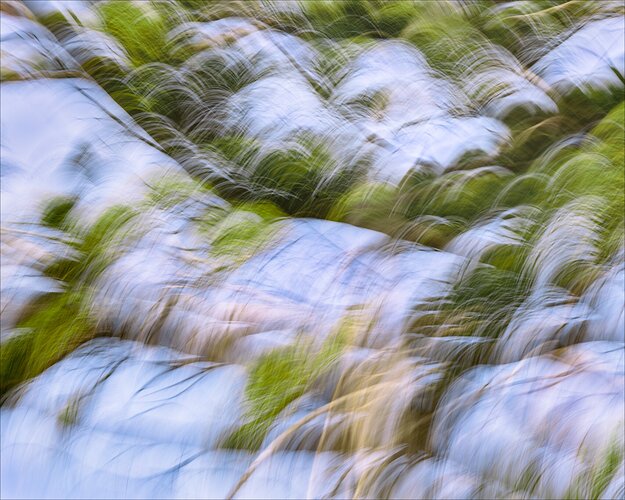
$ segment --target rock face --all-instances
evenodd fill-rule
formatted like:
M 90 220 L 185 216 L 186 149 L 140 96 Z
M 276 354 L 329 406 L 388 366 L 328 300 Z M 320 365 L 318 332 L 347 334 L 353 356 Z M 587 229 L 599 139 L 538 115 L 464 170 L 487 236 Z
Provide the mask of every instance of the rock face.
M 316 40 L 244 15 L 205 22 L 181 18 L 165 38 L 168 52 L 184 59 L 175 68 L 162 61 L 139 63 L 119 32 L 108 28 L 100 8 L 83 2 L 29 2 L 0 8 L 3 43 L 1 102 L 1 322 L 2 363 L 11 370 L 20 360 L 28 365 L 53 344 L 60 354 L 4 395 L 0 409 L 0 498 L 621 498 L 625 495 L 624 256 L 621 225 L 602 221 L 623 199 L 611 199 L 599 189 L 577 196 L 579 185 L 614 184 L 610 168 L 622 166 L 605 127 L 622 132 L 622 119 L 604 119 L 594 135 L 557 140 L 520 173 L 490 162 L 503 150 L 516 162 L 515 147 L 552 122 L 569 127 L 557 114 L 577 90 L 603 107 L 624 84 L 623 19 L 604 2 L 587 21 L 563 30 L 533 51 L 514 53 L 496 44 L 477 44 L 461 62 L 462 79 L 435 69 L 429 49 L 402 40 Z M 333 220 L 285 214 L 286 203 L 260 174 L 269 154 L 289 149 L 313 165 L 290 186 L 293 190 L 323 170 L 311 198 L 321 205 L 323 189 L 356 164 L 365 166 L 360 181 L 399 191 L 384 220 L 394 221 L 407 195 L 422 212 L 408 212 L 400 235 L 382 222 L 373 230 Z M 125 84 L 153 107 L 150 116 L 122 108 L 86 71 L 96 60 L 121 69 Z M 31 317 L 63 296 L 75 297 L 80 308 L 55 313 L 72 328 L 87 316 L 91 333 L 85 337 L 50 339 L 58 331 L 38 327 Z M 254 145 L 250 154 L 217 155 L 209 140 L 233 139 Z M 471 211 L 488 192 L 470 191 L 486 180 L 496 186 L 494 209 L 474 217 Z M 443 228 L 454 234 L 433 249 L 410 237 Z M 160 93 L 172 91 L 187 107 L 182 116 L 157 106 Z M 490 8 L 493 25 L 505 9 L 516 9 L 513 19 L 534 19 L 524 2 Z M 276 2 L 270 15 L 303 16 L 311 6 Z M 508 120 L 522 110 L 541 119 L 519 134 Z M 128 2 L 157 26 L 163 13 L 144 2 Z M 165 74 L 161 87 L 143 89 L 143 71 Z M 95 232 L 106 216 L 122 206 L 130 215 Z M 223 188 L 215 180 L 241 183 L 252 202 Z M 38 19 L 64 19 L 63 30 L 48 31 Z M 463 158 L 475 153 L 481 166 L 464 170 Z M 505 211 L 495 201 L 525 195 Z M 324 155 L 304 140 L 322 140 Z M 454 19 L 460 6 L 452 3 L 445 15 Z M 592 172 L 576 178 L 579 163 Z M 249 194 L 255 189 L 267 195 L 260 201 Z M 354 193 L 339 191 L 337 204 Z
M 256 457 L 252 453 L 217 448 L 218 442 L 244 418 L 242 402 L 247 373 L 242 365 L 206 363 L 165 348 L 147 347 L 134 342 L 102 339 L 89 343 L 30 383 L 14 406 L 2 409 L 2 495 L 7 498 L 101 497 L 224 498 Z M 294 498 L 352 491 L 349 479 L 341 478 L 340 469 L 357 476 L 359 468 L 376 465 L 382 471 L 369 487 L 394 497 L 411 498 L 429 497 L 460 498 L 478 495 L 485 488 L 497 496 L 511 494 L 522 481 L 536 481 L 528 487 L 538 496 L 563 497 L 591 464 L 603 464 L 613 450 L 623 446 L 621 430 L 624 407 L 623 349 L 621 343 L 593 342 L 565 348 L 553 356 L 537 357 L 506 365 L 476 368 L 459 379 L 445 394 L 434 418 L 432 435 L 434 458 L 419 461 L 372 451 L 346 456 L 334 452 L 280 451 L 268 458 L 238 493 L 239 497 Z M 614 474 L 605 491 L 608 498 L 622 494 L 623 461 L 613 463 Z M 310 405 L 292 415 L 291 425 L 313 411 Z M 327 416 L 319 421 L 321 429 L 337 424 Z M 278 426 L 269 442 L 290 427 Z

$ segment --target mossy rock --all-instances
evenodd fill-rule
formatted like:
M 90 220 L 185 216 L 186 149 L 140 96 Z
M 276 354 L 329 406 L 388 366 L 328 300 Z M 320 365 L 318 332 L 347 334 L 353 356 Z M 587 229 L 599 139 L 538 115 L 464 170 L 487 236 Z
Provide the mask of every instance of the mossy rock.
M 327 338 L 320 348 L 315 349 L 309 342 L 303 342 L 296 345 L 272 351 L 260 357 L 252 366 L 245 392 L 248 408 L 246 415 L 247 421 L 228 436 L 222 443 L 222 447 L 238 449 L 258 450 L 277 416 L 291 403 L 308 391 L 315 380 L 330 368 L 345 348 L 347 340 L 347 331 L 339 331 L 338 333 Z

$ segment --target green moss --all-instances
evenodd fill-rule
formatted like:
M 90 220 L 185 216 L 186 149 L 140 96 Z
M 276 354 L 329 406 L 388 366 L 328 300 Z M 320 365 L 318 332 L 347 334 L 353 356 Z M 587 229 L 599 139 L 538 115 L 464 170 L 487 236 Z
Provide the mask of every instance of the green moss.
M 623 451 L 616 441 L 608 448 L 603 460 L 592 470 L 590 478 L 590 493 L 588 497 L 592 500 L 602 498 L 602 494 L 614 476 L 618 471 L 619 466 L 622 464 L 623 456 Z
M 378 32 L 372 17 L 374 13 L 371 2 L 367 0 L 344 0 L 339 2 L 324 0 L 313 0 L 304 3 L 306 17 L 319 32 L 326 36 L 339 39 L 351 37 Z
M 138 67 L 144 64 L 165 60 L 167 55 L 167 46 L 166 42 L 167 28 L 159 13 L 147 2 L 142 4 L 145 8 L 141 8 L 137 3 L 124 0 L 117 0 L 102 3 L 98 5 L 104 28 L 108 34 L 113 35 L 125 49 L 134 66 Z
M 485 254 L 482 258 L 482 262 L 491 265 L 500 270 L 509 272 L 518 273 L 523 272 L 527 258 L 529 250 L 527 246 L 514 245 L 510 244 L 506 244 L 504 245 L 499 245 Z
M 328 338 L 316 353 L 308 342 L 273 351 L 259 358 L 251 368 L 245 394 L 248 405 L 247 421 L 226 438 L 222 446 L 229 448 L 257 450 L 277 416 L 292 402 L 308 391 L 315 379 L 328 370 L 346 346 L 346 335 L 344 332 Z
M 625 212 L 625 155 L 623 136 L 624 106 L 621 102 L 587 135 L 583 144 L 562 147 L 549 157 L 538 158 L 530 170 L 530 174 L 522 181 L 514 181 L 514 187 L 507 190 L 507 201 L 531 203 L 546 212 L 552 211 L 571 202 L 588 204 L 587 213 L 592 214 L 599 229 L 598 233 L 599 261 L 606 260 L 618 249 L 623 232 Z
M 115 206 L 105 211 L 94 224 L 84 231 L 74 225 L 69 231 L 75 235 L 76 242 L 71 244 L 76 254 L 68 258 L 63 258 L 54 262 L 45 270 L 45 274 L 74 286 L 79 281 L 83 283 L 92 283 L 101 273 L 110 264 L 120 255 L 118 246 L 122 240 L 128 236 L 124 231 L 128 224 L 137 214 L 134 209 L 124 206 Z
M 83 289 L 48 296 L 46 301 L 31 315 L 17 325 L 23 331 L 3 342 L 0 351 L 0 392 L 3 396 L 13 387 L 37 375 L 95 336 L 96 332 L 95 323 L 90 319 L 86 302 L 87 295 Z
M 231 257 L 235 257 L 239 260 L 252 255 L 258 247 L 264 244 L 266 232 L 269 228 L 269 223 L 262 219 L 262 217 L 251 212 L 236 210 L 222 220 L 218 227 L 215 229 L 212 249 L 211 253 L 215 256 L 219 256 L 226 255 Z
M 211 242 L 211 256 L 235 265 L 241 264 L 261 250 L 272 240 L 278 227 L 274 223 L 286 215 L 280 209 L 270 202 L 261 201 L 240 203 L 236 208 L 230 210 L 212 209 L 207 212 L 199 225 L 201 233 L 205 235 Z
M 465 12 L 452 2 L 423 2 L 418 5 L 421 12 L 413 17 L 402 32 L 400 36 L 416 45 L 425 55 L 430 65 L 436 69 L 445 72 L 453 78 L 456 68 L 464 56 L 480 49 L 487 42 L 480 30 L 473 26 L 467 17 Z
M 208 193 L 211 191 L 204 185 L 187 176 L 181 176 L 173 175 L 158 179 L 150 185 L 150 190 L 147 200 L 147 205 L 154 205 L 166 209 L 172 208 L 181 203 L 187 200 L 197 193 Z
M 381 183 L 364 182 L 357 185 L 336 201 L 332 209 L 328 215 L 328 219 L 353 224 L 359 226 L 388 232 L 391 224 L 396 226 L 402 222 L 400 218 L 394 223 L 390 220 L 394 217 L 393 209 L 396 198 L 396 190 L 392 185 Z
M 226 441 L 224 447 L 258 449 L 268 430 L 278 414 L 290 403 L 302 395 L 306 390 L 311 374 L 307 365 L 306 352 L 300 348 L 289 348 L 272 352 L 264 356 L 252 367 L 248 384 L 246 388 L 246 398 L 249 404 L 248 416 L 249 420 L 232 434 Z
M 510 176 L 496 171 L 486 171 L 476 174 L 471 171 L 448 172 L 437 178 L 425 177 L 416 183 L 402 187 L 401 198 L 398 202 L 398 210 L 402 210 L 409 219 L 425 215 L 445 218 L 457 222 L 463 221 L 468 225 L 484 217 L 491 209 Z
M 119 244 L 126 236 L 123 230 L 136 214 L 130 207 L 119 206 L 109 209 L 89 228 L 82 230 L 68 219 L 67 201 L 52 201 L 44 216 L 43 223 L 53 227 L 62 226 L 76 239 L 71 245 L 76 254 L 58 259 L 44 270 L 44 274 L 59 281 L 63 288 L 62 292 L 48 294 L 38 298 L 25 311 L 16 325 L 20 332 L 2 343 L 0 358 L 0 392 L 3 396 L 12 388 L 39 374 L 97 334 L 97 325 L 90 312 L 90 297 L 94 281 L 120 254 Z
M 55 198 L 49 202 L 45 209 L 41 220 L 42 224 L 55 229 L 62 229 L 67 226 L 69 213 L 74 206 L 77 200 L 74 197 L 63 196 Z
M 574 500 L 586 499 L 597 500 L 604 497 L 603 493 L 611 481 L 618 472 L 619 467 L 623 462 L 623 451 L 622 446 L 615 439 L 607 449 L 599 461 L 586 471 L 577 477 L 563 498 Z
M 362 178 L 362 165 L 356 163 L 338 168 L 336 161 L 320 139 L 303 136 L 297 140 L 297 145 L 286 149 L 275 150 L 265 155 L 258 161 L 250 180 L 250 194 L 257 199 L 265 199 L 271 201 L 287 213 L 295 216 L 325 218 L 338 198 L 344 194 Z
M 414 2 L 409 2 L 402 0 L 397 1 L 391 1 L 383 2 L 380 7 L 373 15 L 375 24 L 378 30 L 386 36 L 391 37 L 398 37 L 402 31 L 411 21 L 415 17 L 419 14 L 419 6 Z

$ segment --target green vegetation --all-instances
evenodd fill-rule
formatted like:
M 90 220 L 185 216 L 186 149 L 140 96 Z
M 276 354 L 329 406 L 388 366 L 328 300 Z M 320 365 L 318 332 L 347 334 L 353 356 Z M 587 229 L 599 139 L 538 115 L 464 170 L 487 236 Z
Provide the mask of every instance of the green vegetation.
M 102 20 L 103 30 L 117 39 L 128 55 L 133 66 L 138 67 L 142 65 L 159 61 L 167 56 L 167 27 L 158 11 L 152 4 L 145 2 L 133 2 L 125 0 L 110 2 L 101 2 L 99 10 Z
M 229 448 L 257 450 L 261 445 L 268 431 L 278 415 L 290 404 L 310 389 L 313 382 L 330 368 L 346 346 L 345 333 L 339 333 L 326 339 L 317 353 L 308 342 L 272 351 L 258 359 L 251 368 L 248 384 L 245 393 L 248 405 L 247 421 L 225 439 L 223 446 Z
M 58 281 L 62 287 L 62 291 L 46 294 L 37 298 L 27 308 L 16 325 L 17 333 L 2 343 L 0 351 L 0 394 L 3 398 L 10 389 L 39 374 L 84 343 L 101 333 L 91 313 L 93 286 L 98 276 L 120 255 L 119 246 L 124 239 L 124 231 L 135 214 L 130 208 L 121 206 L 109 209 L 89 228 L 82 230 L 71 221 L 70 212 L 73 202 L 67 199 L 54 199 L 44 212 L 42 223 L 52 228 L 67 230 L 76 239 L 68 242 L 68 255 L 57 259 L 45 268 L 44 275 Z
M 619 467 L 623 466 L 623 451 L 622 446 L 615 440 L 608 447 L 598 461 L 586 470 L 574 483 L 565 496 L 566 500 L 575 500 L 586 499 L 597 500 L 605 497 L 605 490 L 618 472 Z
M 5 396 L 8 390 L 40 373 L 88 340 L 92 339 L 96 333 L 96 324 L 89 318 L 87 297 L 82 289 L 47 296 L 36 305 L 35 311 L 17 325 L 24 330 L 2 343 L 1 358 L 0 395 Z
M 451 265 L 443 283 L 430 283 L 427 269 L 414 287 L 440 286 L 440 295 L 405 306 L 409 322 L 374 335 L 373 318 L 397 298 L 419 296 L 390 282 L 378 297 L 379 270 L 353 272 L 367 305 L 360 304 L 360 290 L 329 305 L 349 315 L 361 310 L 366 320 L 343 325 L 323 342 L 312 341 L 318 331 L 306 331 L 296 344 L 267 352 L 247 362 L 246 410 L 240 425 L 221 440 L 220 447 L 259 451 L 270 432 L 306 393 L 316 393 L 349 347 L 363 348 L 343 373 L 331 400 L 314 411 L 340 417 L 327 424 L 335 449 L 361 455 L 373 464 L 342 478 L 354 482 L 354 497 L 367 497 L 387 466 L 397 467 L 383 492 L 390 492 L 404 471 L 445 449 L 433 434 L 446 392 L 472 368 L 488 370 L 552 349 L 553 359 L 577 340 L 596 340 L 593 301 L 611 301 L 588 293 L 621 268 L 625 236 L 625 110 L 622 68 L 607 68 L 614 80 L 591 85 L 584 81 L 560 86 L 535 64 L 590 24 L 625 15 L 620 3 L 571 0 L 497 1 L 305 0 L 297 4 L 264 0 L 188 0 L 154 1 L 110 0 L 92 4 L 95 19 L 86 24 L 59 10 L 40 19 L 70 56 L 71 76 L 90 78 L 107 92 L 151 138 L 159 150 L 173 158 L 184 171 L 148 182 L 148 195 L 134 206 L 113 206 L 88 225 L 87 198 L 64 196 L 51 200 L 41 214 L 41 234 L 11 226 L 26 238 L 49 238 L 58 246 L 54 260 L 37 260 L 32 267 L 59 286 L 55 292 L 38 295 L 20 311 L 0 349 L 0 394 L 2 398 L 97 336 L 110 334 L 97 307 L 102 275 L 145 234 L 170 215 L 201 248 L 173 248 L 184 265 L 198 266 L 188 280 L 177 273 L 163 288 L 144 322 L 152 330 L 164 329 L 174 346 L 217 361 L 227 360 L 238 339 L 261 325 L 285 323 L 281 307 L 271 310 L 273 290 L 257 290 L 261 300 L 236 297 L 239 285 L 225 281 L 234 298 L 215 304 L 198 295 L 212 293 L 231 272 L 283 240 L 290 218 L 324 218 L 389 234 L 386 247 L 365 249 L 390 268 L 397 253 L 422 249 L 461 255 L 459 273 Z M 568 498 L 600 498 L 623 464 L 623 445 L 619 440 L 595 464 L 580 456 L 581 472 L 567 491 Z M 541 496 L 543 465 L 536 455 L 498 482 L 521 496 Z M 69 76 L 66 67 L 55 60 L 55 71 L 1 67 L 0 80 Z M 82 401 L 77 396 L 58 412 L 57 423 L 65 429 L 79 422 Z M 179 339 L 169 312 L 193 313 L 199 301 L 201 316 Z M 95 184 L 87 145 L 72 159 Z M 342 247 L 337 252 L 348 274 L 359 255 Z M 294 317 L 319 306 L 293 301 Z M 519 430 L 504 420 L 496 424 L 512 435 Z M 516 345 L 511 339 L 517 326 L 523 337 Z M 465 411 L 460 403 L 443 420 Z M 19 9 L 3 2 L 0 11 Z M 318 237 L 334 240 L 323 228 Z

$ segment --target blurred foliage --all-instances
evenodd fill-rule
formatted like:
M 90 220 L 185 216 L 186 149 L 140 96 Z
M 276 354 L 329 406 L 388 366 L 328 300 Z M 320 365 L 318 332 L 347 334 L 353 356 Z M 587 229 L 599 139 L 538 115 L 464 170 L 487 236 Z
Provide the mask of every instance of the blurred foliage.
M 107 56 L 90 39 L 69 49 L 90 75 L 195 179 L 163 179 L 151 187 L 146 206 L 169 210 L 190 199 L 216 193 L 232 205 L 207 207 L 197 226 L 210 241 L 212 257 L 229 264 L 243 263 L 272 239 L 279 220 L 287 216 L 325 218 L 377 230 L 398 238 L 440 249 L 449 249 L 459 236 L 512 210 L 530 213 L 527 228 L 513 245 L 502 240 L 477 256 L 478 262 L 459 278 L 449 298 L 431 320 L 439 327 L 452 317 L 453 331 L 496 338 L 532 289 L 535 273 L 529 256 L 562 209 L 580 202 L 593 217 L 593 258 L 561 266 L 551 284 L 579 297 L 606 263 L 622 248 L 624 235 L 623 87 L 575 88 L 557 93 L 530 71 L 533 64 L 589 21 L 613 17 L 625 13 L 619 2 L 598 2 L 538 0 L 534 2 L 369 0 L 311 0 L 282 4 L 270 1 L 182 0 L 163 2 L 116 0 L 96 3 L 97 20 L 84 24 L 56 11 L 40 19 L 63 42 L 85 34 L 105 36 L 111 50 Z M 480 79 L 449 113 L 468 117 L 484 111 L 494 96 L 510 94 L 509 83 L 496 79 L 509 73 L 539 86 L 556 105 L 552 110 L 513 106 L 501 116 L 510 133 L 494 156 L 468 153 L 446 167 L 419 163 L 397 184 L 373 178 L 368 171 L 373 154 L 384 141 L 372 134 L 359 154 L 338 152 L 335 138 L 301 127 L 284 137 L 249 130 L 247 102 L 234 99 L 287 70 L 333 113 L 384 120 L 390 100 L 388 88 L 372 86 L 343 102 L 336 98 L 351 65 L 378 40 L 400 40 L 418 49 L 429 66 L 425 71 L 462 87 L 485 68 L 503 70 L 491 80 Z M 115 209 L 84 233 L 72 227 L 71 216 L 76 198 L 54 200 L 42 217 L 45 225 L 71 234 L 74 254 L 57 260 L 45 272 L 80 294 L 116 256 L 104 242 L 133 216 L 127 210 Z M 293 56 L 299 49 L 278 41 L 292 33 L 316 51 L 311 61 Z M 274 59 L 268 57 L 255 34 L 270 36 Z M 204 23 L 215 20 L 225 23 L 209 29 Z M 233 122 L 233 102 L 237 102 L 236 118 Z
M 276 206 L 268 202 L 250 202 L 241 204 L 231 211 L 225 217 L 213 224 L 207 220 L 203 223 L 202 227 L 210 236 L 212 243 L 211 253 L 213 257 L 224 259 L 235 265 L 243 263 L 255 254 L 265 248 L 271 241 L 277 229 L 274 223 L 285 215 Z
M 167 27 L 154 5 L 147 2 L 133 2 L 126 0 L 120 0 L 111 2 L 102 2 L 99 6 L 99 12 L 102 19 L 102 28 L 116 39 L 125 50 L 131 62 L 135 67 L 154 62 L 160 61 L 167 57 L 166 43 L 167 39 Z
M 0 393 L 4 397 L 11 388 L 37 375 L 95 336 L 96 330 L 94 322 L 90 320 L 87 310 L 88 306 L 84 290 L 79 290 L 60 293 L 47 296 L 39 300 L 33 313 L 19 323 L 18 328 L 23 329 L 2 344 L 1 355 L 1 378 Z
M 91 313 L 93 285 L 98 276 L 117 258 L 121 256 L 119 245 L 124 238 L 124 230 L 136 214 L 132 209 L 122 206 L 114 207 L 104 212 L 94 224 L 85 229 L 76 225 L 70 214 L 74 199 L 61 198 L 52 200 L 44 210 L 42 224 L 52 229 L 63 229 L 75 238 L 67 242 L 67 256 L 60 256 L 44 268 L 43 275 L 58 281 L 62 290 L 37 297 L 24 311 L 16 326 L 17 332 L 2 343 L 0 369 L 0 395 L 5 396 L 10 389 L 37 375 L 73 351 L 83 343 L 102 333 Z
M 140 1 L 114 0 L 94 3 L 96 19 L 85 23 L 59 11 L 42 15 L 40 20 L 79 63 L 80 70 L 98 83 L 188 174 L 157 179 L 138 208 L 120 206 L 109 209 L 90 225 L 80 221 L 80 197 L 54 198 L 42 213 L 41 226 L 62 239 L 65 251 L 42 267 L 42 274 L 59 284 L 59 291 L 38 296 L 22 312 L 14 332 L 1 344 L 0 392 L 2 396 L 63 358 L 83 343 L 105 332 L 93 313 L 97 280 L 141 233 L 132 223 L 137 217 L 201 206 L 190 217 L 207 250 L 211 272 L 230 271 L 274 243 L 285 218 L 310 217 L 342 222 L 386 233 L 396 240 L 462 254 L 466 259 L 443 296 L 415 305 L 415 315 L 401 341 L 419 355 L 425 340 L 454 340 L 459 346 L 443 356 L 444 372 L 421 399 L 406 403 L 399 444 L 417 451 L 429 446 L 427 431 L 441 396 L 471 366 L 503 362 L 497 351 L 510 326 L 531 300 L 546 308 L 576 303 L 618 259 L 625 242 L 625 113 L 623 75 L 614 67 L 615 84 L 594 86 L 579 85 L 560 91 L 532 71 L 538 61 L 593 21 L 625 15 L 622 3 L 548 0 L 505 2 L 493 0 L 307 0 L 300 2 L 205 0 Z M 349 346 L 345 325 L 318 345 L 307 340 L 268 352 L 250 361 L 244 421 L 221 443 L 226 448 L 259 450 L 279 416 L 295 412 L 299 397 L 311 392 Z M 376 157 L 391 158 L 408 144 L 392 141 L 410 127 L 442 119 L 489 117 L 507 130 L 493 154 L 471 149 L 445 166 L 419 159 L 397 183 L 372 173 Z M 406 102 L 396 103 L 393 94 L 403 90 L 386 84 L 386 68 L 376 65 L 369 81 L 352 94 L 347 84 L 368 73 L 360 64 L 375 47 L 405 48 L 410 68 L 427 76 Z M 417 385 L 399 358 L 391 358 L 355 381 L 356 404 L 348 407 L 353 416 L 393 387 L 400 394 Z M 600 498 L 622 463 L 622 451 L 616 444 L 583 472 L 567 494 L 571 498 Z M 519 82 L 543 97 L 544 107 L 515 103 L 498 108 L 497 103 L 514 96 Z M 540 477 L 532 465 L 513 482 L 513 489 L 534 495 Z M 398 108 L 413 105 L 428 116 L 395 126 Z M 306 119 L 280 105 L 300 98 L 287 84 L 305 89 L 310 100 L 300 104 Z M 351 421 L 358 443 L 373 443 L 378 436 L 357 436 L 375 428 L 375 414 L 366 427 Z M 58 417 L 65 427 L 77 422 L 78 408 L 69 404 Z M 18 71 L 2 66 L 2 81 L 22 78 Z M 280 99 L 263 101 L 269 87 Z M 46 76 L 68 76 L 59 70 Z M 388 375 L 390 385 L 377 384 Z M 406 78 L 397 87 L 414 84 Z
M 557 112 L 551 113 L 514 108 L 504 118 L 512 133 L 495 158 L 460 159 L 442 175 L 425 176 L 415 183 L 412 172 L 399 187 L 371 184 L 361 158 L 346 166 L 326 143 L 326 139 L 302 130 L 296 138 L 273 145 L 226 126 L 230 98 L 276 72 L 276 67 L 262 65 L 261 55 L 247 55 L 232 48 L 253 31 L 273 29 L 296 34 L 320 51 L 314 65 L 317 77 L 291 57 L 289 61 L 325 102 L 341 82 L 343 69 L 375 38 L 405 40 L 421 50 L 432 69 L 461 84 L 468 57 L 498 47 L 511 53 L 526 69 L 586 20 L 623 14 L 622 6 L 608 2 L 550 1 L 500 3 L 493 0 L 432 2 L 401 0 L 309 0 L 284 8 L 270 2 L 185 1 L 167 2 L 136 2 L 125 0 L 98 3 L 100 25 L 94 27 L 117 41 L 129 60 L 130 70 L 98 57 L 86 60 L 84 67 L 155 139 L 191 173 L 212 184 L 217 194 L 238 202 L 268 200 L 289 215 L 337 219 L 443 249 L 456 235 L 499 209 L 530 205 L 549 211 L 579 196 L 596 195 L 606 198 L 602 240 L 604 258 L 615 251 L 621 237 L 622 216 L 622 142 L 619 127 L 599 135 L 608 122 L 622 123 L 623 89 L 574 90 L 557 96 Z M 251 22 L 207 37 L 193 24 L 232 17 L 247 18 Z M 560 147 L 570 136 L 583 133 L 589 138 L 580 146 Z M 487 169 L 478 174 L 473 169 L 498 164 L 505 170 Z M 206 164 L 219 163 L 207 172 Z M 61 37 L 68 30 L 55 29 Z
M 345 331 L 340 331 L 336 334 L 329 336 L 320 347 L 315 348 L 306 342 L 280 349 L 273 350 L 256 360 L 250 370 L 249 380 L 245 392 L 248 408 L 247 421 L 225 439 L 223 446 L 228 448 L 258 450 L 267 433 L 278 415 L 291 403 L 308 391 L 315 380 L 326 372 L 338 358 L 346 346 L 347 339 Z

